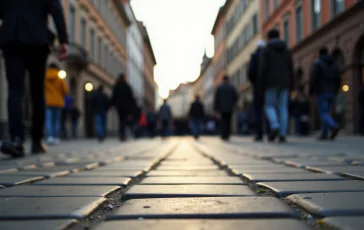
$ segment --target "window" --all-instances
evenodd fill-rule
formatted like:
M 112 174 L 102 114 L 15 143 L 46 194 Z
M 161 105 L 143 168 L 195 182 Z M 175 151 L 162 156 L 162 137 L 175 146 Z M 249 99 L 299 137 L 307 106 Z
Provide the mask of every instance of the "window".
M 71 5 L 70 8 L 70 13 L 69 18 L 70 24 L 69 22 L 70 38 L 71 42 L 75 42 L 76 38 L 76 12 L 75 7 Z
M 91 29 L 90 32 L 90 49 L 91 57 L 94 61 L 95 57 L 95 33 L 94 29 Z
M 290 26 L 289 20 L 290 14 L 288 13 L 286 13 L 285 17 L 284 15 L 283 24 L 283 37 L 289 47 L 290 42 L 289 39 L 290 32 L 289 34 Z
M 321 0 L 311 0 L 311 8 L 312 14 L 311 12 L 312 18 L 312 28 L 313 30 L 319 27 L 321 22 Z
M 83 18 L 82 17 L 81 24 L 81 44 L 85 49 L 86 47 L 86 20 Z
M 274 0 L 274 9 L 277 9 L 279 5 L 279 0 Z
M 258 33 L 258 19 L 257 14 L 255 14 L 252 19 L 252 24 L 253 30 L 252 28 L 253 32 L 253 36 Z
M 345 1 L 343 0 L 331 0 L 331 4 L 332 16 L 334 17 L 341 13 L 343 10 L 344 12 L 345 6 Z
M 106 43 L 104 46 L 104 52 L 103 50 L 104 54 L 104 61 L 103 66 L 106 70 L 107 69 L 108 61 L 108 49 Z
M 300 5 L 296 7 L 296 42 L 300 42 L 303 38 L 303 30 L 304 26 L 303 13 L 303 9 L 302 5 Z
M 265 0 L 265 18 L 268 19 L 270 15 L 270 0 Z
M 100 36 L 98 39 L 98 60 L 99 64 L 100 64 L 104 63 L 102 61 L 102 39 Z

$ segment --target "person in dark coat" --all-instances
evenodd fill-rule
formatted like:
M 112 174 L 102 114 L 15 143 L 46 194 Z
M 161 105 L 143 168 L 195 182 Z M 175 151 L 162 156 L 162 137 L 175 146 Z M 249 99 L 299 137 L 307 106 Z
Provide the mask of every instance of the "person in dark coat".
M 48 150 L 42 141 L 44 134 L 45 101 L 44 84 L 47 58 L 50 51 L 49 48 L 53 41 L 53 36 L 48 27 L 48 14 L 53 17 L 58 33 L 58 38 L 61 45 L 60 58 L 65 58 L 67 51 L 67 46 L 68 40 L 66 26 L 62 6 L 59 0 L 0 0 L 0 18 L 2 22 L 0 29 L 0 48 L 2 49 L 5 62 L 5 67 L 8 84 L 8 113 L 9 121 L 10 141 L 3 142 L 1 146 L 1 152 L 14 157 L 20 157 L 24 156 L 24 145 L 25 137 L 24 133 L 23 116 L 24 83 L 26 70 L 29 72 L 33 113 L 32 118 L 32 145 L 31 152 L 35 154 L 40 153 L 44 153 Z
M 292 55 L 285 42 L 279 39 L 279 30 L 273 29 L 267 33 L 268 42 L 267 46 L 263 51 L 260 60 L 257 86 L 259 89 L 259 93 L 264 95 L 266 113 L 270 123 L 271 132 L 269 135 L 269 141 L 274 141 L 279 134 L 279 142 L 286 142 L 286 137 L 288 129 L 288 122 L 289 118 L 288 113 L 288 108 L 289 96 L 294 84 L 293 65 Z M 278 112 L 276 108 L 276 104 L 278 108 Z M 279 111 L 279 117 L 277 116 Z
M 359 92 L 358 99 L 360 106 L 360 126 L 359 131 L 361 135 L 364 135 L 364 85 L 362 85 Z
M 107 127 L 107 115 L 110 104 L 110 100 L 109 98 L 104 91 L 104 89 L 103 85 L 100 85 L 98 89 L 94 92 L 91 98 L 91 101 L 94 114 L 95 118 L 95 123 L 97 136 L 100 142 L 105 140 L 106 135 Z
M 128 123 L 128 121 L 132 121 L 133 119 L 133 115 L 135 115 L 136 107 L 136 101 L 134 98 L 132 90 L 130 86 L 127 82 L 127 78 L 126 78 L 125 74 L 120 74 L 118 79 L 115 85 L 113 90 L 112 103 L 115 107 L 118 113 L 119 119 L 119 136 L 121 141 L 124 141 L 126 138 L 125 130 Z
M 339 65 L 335 62 L 334 58 L 330 55 L 326 47 L 322 47 L 319 51 L 319 58 L 315 60 L 312 66 L 311 72 L 310 83 L 310 95 L 315 96 L 319 112 L 322 122 L 322 133 L 318 140 L 327 140 L 329 139 L 334 140 L 338 134 L 339 130 L 339 126 L 330 115 L 330 111 L 334 108 L 336 99 L 340 89 L 341 85 L 341 73 Z M 331 134 L 329 138 L 329 130 L 331 130 Z
M 298 136 L 307 135 L 309 130 L 309 123 L 310 107 L 310 103 L 309 99 L 305 93 L 304 90 L 303 86 L 300 86 L 293 100 L 292 101 L 291 107 L 292 112 L 291 113 L 294 119 L 295 127 L 295 134 Z
M 192 124 L 192 132 L 195 139 L 198 139 L 200 135 L 200 126 L 203 121 L 205 114 L 204 107 L 200 100 L 200 96 L 196 96 L 195 100 L 191 105 L 189 113 L 189 116 L 191 120 Z
M 214 109 L 218 114 L 220 117 L 222 121 L 221 128 L 221 138 L 226 141 L 228 140 L 231 134 L 231 120 L 233 111 L 236 103 L 238 99 L 238 96 L 236 88 L 232 85 L 231 85 L 229 80 L 229 76 L 225 76 L 224 75 L 223 82 L 217 89 L 215 94 L 214 103 Z
M 257 81 L 259 68 L 259 60 L 262 53 L 266 44 L 263 40 L 257 42 L 258 49 L 251 55 L 251 57 L 248 69 L 248 77 L 253 87 L 253 103 L 255 119 L 255 141 L 262 141 L 263 139 L 263 122 L 265 116 L 264 115 L 264 100 L 261 93 L 258 92 L 259 89 L 257 85 Z
M 71 126 L 72 133 L 72 137 L 73 139 L 77 139 L 78 124 L 79 118 L 81 115 L 80 111 L 79 110 L 75 104 L 73 103 L 70 110 Z

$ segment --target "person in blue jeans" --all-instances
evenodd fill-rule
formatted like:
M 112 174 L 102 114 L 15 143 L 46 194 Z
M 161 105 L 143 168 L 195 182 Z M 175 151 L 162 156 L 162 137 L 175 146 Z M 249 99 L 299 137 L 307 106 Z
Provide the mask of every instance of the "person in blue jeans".
M 104 89 L 102 84 L 93 94 L 91 100 L 92 105 L 94 110 L 95 126 L 98 139 L 100 142 L 104 141 L 105 137 L 106 137 L 106 133 L 107 115 L 110 104 L 110 100 L 108 96 L 105 94 Z
M 322 131 L 321 136 L 317 139 L 322 140 L 335 139 L 339 132 L 339 126 L 334 120 L 331 116 L 330 113 L 334 107 L 338 92 L 339 92 L 341 84 L 341 73 L 339 65 L 335 61 L 335 60 L 329 53 L 327 47 L 322 47 L 319 51 L 319 56 L 317 60 L 315 60 L 312 66 L 310 80 L 310 95 L 315 97 L 317 104 L 322 123 Z M 329 134 L 330 129 L 331 131 L 330 137 Z
M 268 32 L 267 37 L 268 41 L 267 45 L 262 52 L 260 56 L 258 76 L 256 87 L 260 95 L 264 95 L 265 110 L 269 121 L 271 131 L 268 137 L 269 141 L 274 141 L 279 134 L 279 140 L 281 143 L 286 142 L 286 137 L 287 133 L 289 116 L 288 115 L 288 105 L 290 92 L 293 88 L 294 82 L 292 55 L 285 42 L 279 39 L 279 30 L 273 29 Z
M 204 107 L 200 100 L 199 96 L 196 96 L 195 100 L 191 105 L 189 113 L 190 119 L 191 117 L 192 127 L 192 132 L 195 139 L 198 139 L 200 135 L 200 126 L 205 116 Z

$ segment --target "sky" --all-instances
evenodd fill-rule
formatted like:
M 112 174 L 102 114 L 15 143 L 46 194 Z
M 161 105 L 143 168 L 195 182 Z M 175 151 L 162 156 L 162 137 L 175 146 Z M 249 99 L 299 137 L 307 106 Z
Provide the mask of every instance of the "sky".
M 211 33 L 219 9 L 225 2 L 225 0 L 132 0 L 131 3 L 135 14 L 138 20 L 142 21 L 147 28 L 157 62 L 154 74 L 156 83 L 158 84 L 160 97 L 166 98 L 170 89 L 175 89 L 181 83 L 194 81 L 199 76 L 201 61 L 206 47 L 207 56 L 212 57 L 214 52 L 214 45 Z

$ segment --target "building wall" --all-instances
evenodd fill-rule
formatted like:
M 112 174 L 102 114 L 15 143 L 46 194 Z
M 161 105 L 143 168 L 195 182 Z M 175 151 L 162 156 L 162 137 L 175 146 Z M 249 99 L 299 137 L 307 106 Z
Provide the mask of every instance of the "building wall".
M 214 88 L 216 88 L 222 81 L 223 76 L 225 75 L 226 65 L 226 45 L 225 47 L 226 39 L 226 35 L 225 16 L 223 15 L 218 19 L 215 31 L 213 31 L 214 40 L 215 48 L 214 56 L 212 61 L 214 78 Z
M 214 91 L 214 71 L 212 63 L 210 61 L 210 64 L 209 64 L 204 72 L 204 76 L 203 89 L 204 93 L 203 102 L 205 108 L 205 112 L 208 114 L 212 114 L 213 113 L 213 109 Z
M 144 85 L 144 104 L 146 109 L 150 110 L 154 110 L 156 106 L 155 99 L 156 101 L 156 84 L 154 80 L 154 68 L 155 64 L 152 55 L 151 51 L 145 40 L 144 45 L 144 78 L 145 76 Z
M 189 109 L 190 109 L 190 105 L 193 100 L 193 92 L 191 87 L 189 84 L 186 84 L 182 85 L 173 92 L 172 92 L 170 97 L 168 99 L 168 103 L 170 106 L 172 111 L 173 117 L 173 118 L 177 119 L 180 118 L 184 118 L 188 117 Z

